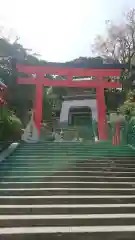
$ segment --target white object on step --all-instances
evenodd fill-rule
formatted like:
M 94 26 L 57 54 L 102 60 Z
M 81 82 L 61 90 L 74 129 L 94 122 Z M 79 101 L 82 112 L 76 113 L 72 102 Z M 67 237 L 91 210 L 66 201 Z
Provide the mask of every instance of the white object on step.
M 65 139 L 64 138 L 64 134 L 63 129 L 61 129 L 60 134 L 61 140 Z
M 24 131 L 23 136 L 22 134 L 22 139 L 24 142 L 31 143 L 35 143 L 39 141 L 39 137 L 37 128 L 34 121 L 33 112 L 32 113 L 30 121 L 27 126 L 25 130 Z
M 55 142 L 60 142 L 64 140 L 60 138 L 62 137 L 57 133 L 55 133 Z
M 99 140 L 97 136 L 95 136 L 95 142 L 98 142 Z

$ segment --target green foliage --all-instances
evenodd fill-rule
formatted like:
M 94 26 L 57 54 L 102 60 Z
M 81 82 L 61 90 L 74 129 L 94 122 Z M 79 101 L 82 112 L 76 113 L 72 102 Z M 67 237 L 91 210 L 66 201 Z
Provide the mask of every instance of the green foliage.
M 129 119 L 133 116 L 135 116 L 135 89 L 134 91 L 130 91 L 128 94 L 127 99 L 122 106 L 121 105 L 119 109 L 121 114 L 129 118 Z
M 126 135 L 127 143 L 132 145 L 135 146 L 135 116 L 133 116 L 129 119 L 130 120 L 126 122 L 126 125 L 124 131 L 124 135 Z
M 10 123 L 10 127 L 11 131 L 16 132 L 20 131 L 21 127 L 22 129 L 22 124 L 19 118 L 14 115 L 15 114 L 12 114 L 9 119 Z
M 20 120 L 20 119 L 17 118 L 13 112 L 8 110 L 9 109 L 2 107 L 4 108 L 0 108 L 0 140 L 13 140 L 15 138 L 20 138 L 22 126 L 22 124 Z
M 129 74 L 127 70 L 123 70 L 120 75 L 120 82 L 122 83 L 126 81 L 128 77 Z
M 0 77 L 7 86 L 8 86 L 8 90 L 5 97 L 7 101 L 9 109 L 11 110 L 15 110 L 16 113 L 22 121 L 25 126 L 27 123 L 27 113 L 29 109 L 33 108 L 33 105 L 35 93 L 35 87 L 31 85 L 21 85 L 17 84 L 16 80 L 17 74 L 16 75 L 16 70 L 14 67 L 14 62 L 10 60 L 9 57 L 14 58 L 16 59 L 17 63 L 19 63 L 29 65 L 41 65 L 45 64 L 45 61 L 39 60 L 35 55 L 31 54 L 30 50 L 24 48 L 18 41 L 18 38 L 14 43 L 10 43 L 7 39 L 1 37 L 0 42 L 0 57 L 8 57 L 9 58 L 3 60 L 0 59 Z
M 115 89 L 117 90 L 108 89 L 110 90 L 106 90 L 105 93 L 105 101 L 106 105 L 107 113 L 112 112 L 116 112 L 120 105 L 120 104 L 124 102 L 125 97 L 125 93 L 126 92 L 122 91 Z
M 135 116 L 132 116 L 129 122 L 130 125 L 135 126 Z

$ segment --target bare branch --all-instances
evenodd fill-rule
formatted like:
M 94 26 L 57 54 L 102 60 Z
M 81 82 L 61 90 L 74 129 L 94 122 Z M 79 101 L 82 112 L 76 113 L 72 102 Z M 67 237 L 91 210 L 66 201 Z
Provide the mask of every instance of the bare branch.
M 115 62 L 116 60 L 123 63 L 130 63 L 132 58 L 135 53 L 135 9 L 132 9 L 132 10 L 125 14 L 125 21 L 122 22 L 117 25 L 115 25 L 110 21 L 106 21 L 107 31 L 107 37 L 105 38 L 101 37 L 103 36 L 98 36 L 95 41 L 94 47 L 94 51 L 98 53 L 98 55 L 103 57 L 106 58 L 112 58 Z

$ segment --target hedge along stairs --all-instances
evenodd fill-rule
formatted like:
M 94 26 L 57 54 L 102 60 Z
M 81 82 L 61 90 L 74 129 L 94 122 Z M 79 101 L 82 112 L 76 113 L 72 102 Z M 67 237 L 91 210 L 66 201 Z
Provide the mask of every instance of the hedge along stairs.
M 113 146 L 108 142 L 99 142 L 94 144 L 74 142 L 39 142 L 31 144 L 21 144 L 14 154 L 1 164 L 0 187 L 0 239 L 9 240 L 52 239 L 67 240 L 71 239 L 86 240 L 90 239 L 95 240 L 104 239 L 135 239 L 135 167 L 135 151 L 127 146 Z

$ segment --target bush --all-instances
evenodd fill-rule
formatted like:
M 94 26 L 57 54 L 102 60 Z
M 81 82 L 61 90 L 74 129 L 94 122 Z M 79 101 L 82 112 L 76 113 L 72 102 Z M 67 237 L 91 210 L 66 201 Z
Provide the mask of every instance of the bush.
M 17 118 L 13 112 L 8 110 L 9 109 L 2 107 L 4 108 L 0 108 L 0 139 L 1 141 L 16 140 L 20 139 L 21 135 L 22 128 L 22 124 L 19 118 Z
M 131 92 L 130 91 L 127 97 L 127 99 L 122 106 L 121 105 L 119 109 L 121 114 L 129 118 L 127 119 L 129 119 L 133 116 L 135 116 L 135 90 Z

